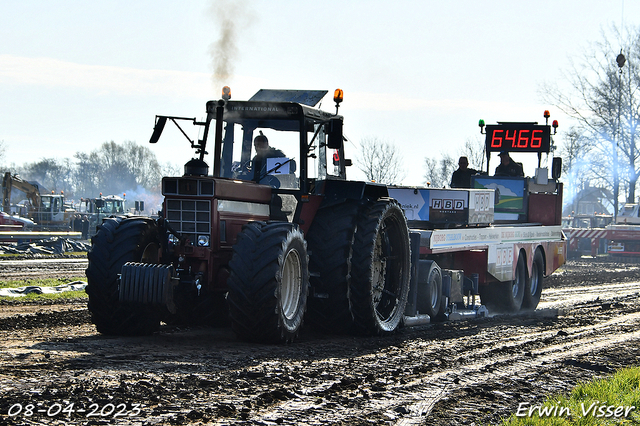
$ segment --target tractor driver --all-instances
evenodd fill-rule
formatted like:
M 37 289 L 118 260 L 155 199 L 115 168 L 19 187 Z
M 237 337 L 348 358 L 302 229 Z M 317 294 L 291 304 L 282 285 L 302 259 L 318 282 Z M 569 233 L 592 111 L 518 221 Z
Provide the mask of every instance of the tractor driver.
M 287 157 L 281 150 L 269 146 L 269 143 L 267 137 L 263 135 L 262 131 L 260 131 L 259 135 L 254 138 L 254 146 L 257 154 L 252 158 L 253 175 L 253 179 L 255 182 L 259 182 L 260 178 L 267 174 L 268 170 L 266 170 L 266 158 L 276 158 Z

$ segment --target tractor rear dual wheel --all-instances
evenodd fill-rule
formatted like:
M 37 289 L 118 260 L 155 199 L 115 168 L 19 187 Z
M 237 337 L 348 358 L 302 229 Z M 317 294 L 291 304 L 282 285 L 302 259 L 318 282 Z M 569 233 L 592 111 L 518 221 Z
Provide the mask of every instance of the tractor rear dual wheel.
M 395 332 L 402 322 L 409 291 L 410 269 L 410 248 L 408 227 L 403 211 L 398 203 L 391 199 L 380 199 L 367 207 L 359 217 L 354 239 L 351 264 L 352 270 L 348 296 L 356 332 L 364 334 L 383 334 Z
M 318 331 L 329 333 L 342 333 L 350 331 L 353 323 L 348 295 L 351 278 L 351 261 L 354 235 L 360 204 L 353 202 L 349 202 L 322 208 L 317 212 L 307 237 L 311 254 L 309 266 L 310 270 L 310 281 L 312 292 L 309 299 L 307 318 L 309 324 Z
M 313 295 L 309 303 L 309 320 L 315 328 L 325 332 L 353 332 L 359 334 L 381 334 L 395 332 L 401 323 L 409 292 L 410 266 L 410 252 L 408 228 L 404 214 L 397 201 L 383 198 L 375 202 L 366 203 L 348 202 L 319 210 L 309 233 Z

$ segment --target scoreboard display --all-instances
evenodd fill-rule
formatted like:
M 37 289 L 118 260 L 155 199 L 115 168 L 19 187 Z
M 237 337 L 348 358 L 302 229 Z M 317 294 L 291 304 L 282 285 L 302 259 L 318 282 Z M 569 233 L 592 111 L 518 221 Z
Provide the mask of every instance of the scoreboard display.
M 507 151 L 516 153 L 519 152 L 528 152 L 549 153 L 551 144 L 551 126 L 547 125 L 539 125 L 536 123 L 501 123 L 497 125 L 486 125 L 486 153 L 492 152 Z

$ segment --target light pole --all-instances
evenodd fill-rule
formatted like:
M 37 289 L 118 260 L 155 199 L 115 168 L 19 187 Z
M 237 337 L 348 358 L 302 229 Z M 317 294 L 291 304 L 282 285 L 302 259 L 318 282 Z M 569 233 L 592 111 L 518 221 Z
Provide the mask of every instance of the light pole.
M 617 126 L 617 138 L 614 136 L 613 157 L 613 169 L 614 191 L 614 224 L 617 220 L 619 191 L 619 175 L 618 152 L 618 147 L 621 136 L 621 131 L 620 127 L 621 123 L 621 82 L 623 69 L 626 59 L 621 50 L 619 55 L 616 58 L 616 62 L 619 68 L 618 83 L 618 103 Z

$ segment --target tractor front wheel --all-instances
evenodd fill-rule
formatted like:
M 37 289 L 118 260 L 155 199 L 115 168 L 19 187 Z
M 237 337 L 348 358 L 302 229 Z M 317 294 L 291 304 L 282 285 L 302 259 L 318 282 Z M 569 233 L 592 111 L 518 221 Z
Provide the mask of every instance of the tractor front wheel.
M 293 341 L 301 329 L 306 306 L 309 284 L 307 244 L 302 233 L 295 224 L 281 222 L 252 222 L 244 226 L 233 248 L 233 257 L 229 264 L 230 274 L 228 285 L 229 292 L 227 297 L 232 328 L 241 339 L 268 343 L 289 342 Z
M 110 335 L 142 335 L 151 334 L 160 327 L 160 315 L 149 307 L 128 305 L 119 301 L 118 277 L 124 264 L 128 262 L 157 263 L 160 244 L 160 236 L 156 222 L 152 219 L 137 217 L 130 218 L 118 217 L 106 218 L 98 228 L 96 235 L 92 239 L 92 247 L 88 254 L 87 283 L 86 291 L 89 297 L 88 308 L 91 313 L 93 322 L 100 333 Z

